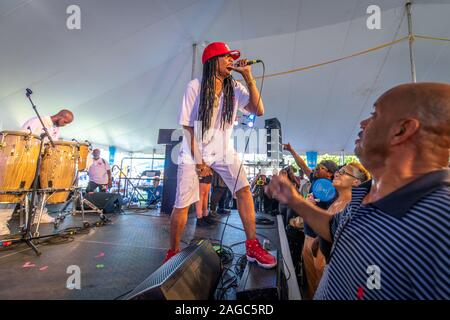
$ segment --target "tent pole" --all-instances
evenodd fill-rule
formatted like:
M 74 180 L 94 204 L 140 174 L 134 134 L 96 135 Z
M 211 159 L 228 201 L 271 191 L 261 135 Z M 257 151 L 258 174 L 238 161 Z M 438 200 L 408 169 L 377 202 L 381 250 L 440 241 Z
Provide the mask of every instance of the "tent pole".
M 411 66 L 411 72 L 412 80 L 415 84 L 417 82 L 416 77 L 416 70 L 415 66 L 413 48 L 414 36 L 412 30 L 412 25 L 411 6 L 412 4 L 409 0 L 406 4 L 407 15 L 408 23 L 409 43 L 410 62 Z
M 196 58 L 197 52 L 197 43 L 194 43 L 193 46 L 193 52 L 192 65 L 191 80 L 193 80 L 194 79 L 195 71 Z

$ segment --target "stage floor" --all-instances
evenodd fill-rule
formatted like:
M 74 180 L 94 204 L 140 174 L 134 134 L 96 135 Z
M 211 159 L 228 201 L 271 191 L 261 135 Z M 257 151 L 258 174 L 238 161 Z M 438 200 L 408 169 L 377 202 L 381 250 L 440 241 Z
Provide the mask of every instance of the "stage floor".
M 19 244 L 0 250 L 0 299 L 88 299 L 114 299 L 133 289 L 161 265 L 169 242 L 169 216 L 154 210 L 152 211 L 127 211 L 120 214 L 106 215 L 113 221 L 103 226 L 90 228 L 87 232 L 80 232 L 70 237 L 70 241 L 43 243 L 37 246 L 42 253 L 39 257 L 26 244 Z M 219 241 L 227 215 L 222 216 L 216 225 L 198 228 L 195 224 L 196 219 L 194 214 L 190 214 L 181 245 L 186 247 L 192 240 L 204 238 Z M 230 214 L 222 244 L 232 247 L 236 260 L 238 256 L 245 253 L 244 241 L 245 237 L 237 210 Z M 275 217 L 263 215 L 275 221 L 274 225 L 257 225 L 257 235 L 261 242 L 265 239 L 270 239 L 270 250 L 279 249 L 279 239 Z M 57 230 L 51 224 L 41 225 L 40 234 L 44 235 L 67 228 L 83 226 L 81 216 L 68 216 Z M 71 266 L 79 266 L 81 274 L 81 289 L 67 289 L 67 281 L 74 272 L 67 268 Z M 87 220 L 92 223 L 99 220 L 97 214 L 86 214 Z M 225 299 L 233 299 L 234 295 L 233 292 L 226 294 Z

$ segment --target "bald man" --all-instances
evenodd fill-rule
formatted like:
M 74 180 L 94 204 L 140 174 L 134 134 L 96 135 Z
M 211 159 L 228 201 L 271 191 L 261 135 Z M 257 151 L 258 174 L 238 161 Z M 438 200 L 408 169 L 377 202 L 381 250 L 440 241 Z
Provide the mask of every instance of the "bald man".
M 107 192 L 107 188 L 112 188 L 112 181 L 111 170 L 108 162 L 104 159 L 100 157 L 100 153 L 101 153 L 99 149 L 93 149 L 93 161 L 91 165 L 88 170 L 89 182 L 85 192 L 93 192 L 98 189 L 102 192 Z
M 52 116 L 47 116 L 41 117 L 42 121 L 44 124 L 53 140 L 58 140 L 60 133 L 60 128 L 65 126 L 73 121 L 74 117 L 73 113 L 69 110 L 63 109 L 56 114 Z M 40 136 L 44 131 L 41 123 L 38 117 L 33 117 L 27 121 L 22 125 L 21 130 L 30 131 L 34 134 Z M 41 217 L 40 223 L 52 223 L 55 221 L 54 218 L 49 215 L 46 208 L 44 208 L 44 211 Z M 41 196 L 38 196 L 38 202 L 42 200 Z M 48 137 L 45 137 L 44 142 L 48 141 Z M 37 214 L 34 221 L 35 223 L 37 220 Z
M 74 117 L 73 113 L 69 110 L 63 109 L 56 114 L 52 116 L 47 116 L 41 117 L 44 124 L 53 140 L 58 140 L 60 133 L 60 128 L 69 124 L 73 121 Z M 21 128 L 23 130 L 30 130 L 34 134 L 40 136 L 44 131 L 41 123 L 37 117 L 33 117 L 24 123 Z
M 273 177 L 267 189 L 267 193 L 293 208 L 320 236 L 333 244 L 331 257 L 315 295 L 315 299 L 399 299 L 450 299 L 450 263 L 449 259 L 450 237 L 450 171 L 448 167 L 450 140 L 450 83 L 418 83 L 397 86 L 383 94 L 375 103 L 371 116 L 360 123 L 361 130 L 355 143 L 355 153 L 373 177 L 371 181 L 353 189 L 351 202 L 343 211 L 333 216 L 302 198 L 284 177 Z

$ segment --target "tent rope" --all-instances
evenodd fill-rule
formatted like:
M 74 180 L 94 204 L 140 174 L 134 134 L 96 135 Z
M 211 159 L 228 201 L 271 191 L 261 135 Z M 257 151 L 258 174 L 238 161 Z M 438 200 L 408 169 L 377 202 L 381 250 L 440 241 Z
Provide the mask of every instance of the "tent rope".
M 430 40 L 440 41 L 449 42 L 450 42 L 450 38 L 443 38 L 427 36 L 419 35 L 414 35 L 415 38 Z
M 316 64 L 311 65 L 290 70 L 271 74 L 264 76 L 267 78 L 285 75 L 316 68 L 341 61 L 355 57 L 363 55 L 388 47 L 395 45 L 409 39 L 411 37 L 408 35 L 393 41 L 389 42 L 361 51 L 346 56 Z M 439 41 L 450 42 L 450 38 L 444 38 L 428 36 L 418 35 L 411 36 L 414 38 Z M 261 79 L 261 76 L 256 76 L 255 79 Z

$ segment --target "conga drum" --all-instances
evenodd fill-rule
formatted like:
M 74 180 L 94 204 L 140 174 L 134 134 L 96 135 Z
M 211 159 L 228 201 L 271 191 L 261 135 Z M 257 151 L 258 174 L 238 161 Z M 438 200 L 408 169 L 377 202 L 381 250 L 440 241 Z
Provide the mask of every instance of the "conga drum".
M 31 134 L 27 132 L 17 131 L 0 131 L 0 191 L 10 191 L 29 190 L 35 177 L 39 155 L 40 144 L 40 140 L 39 136 Z M 0 195 L 0 203 L 20 203 L 25 195 Z
M 55 146 L 53 148 L 50 143 L 46 143 L 43 156 L 41 168 L 40 179 L 41 188 L 68 189 L 72 187 L 76 176 L 76 167 L 78 160 L 78 143 L 69 141 L 54 141 Z M 59 191 L 50 195 L 47 201 L 47 204 L 54 204 L 66 202 L 70 191 Z
M 78 167 L 78 171 L 84 171 L 88 169 L 89 168 L 88 163 L 90 159 L 90 155 L 92 151 L 90 144 L 86 143 L 79 143 L 79 152 Z

